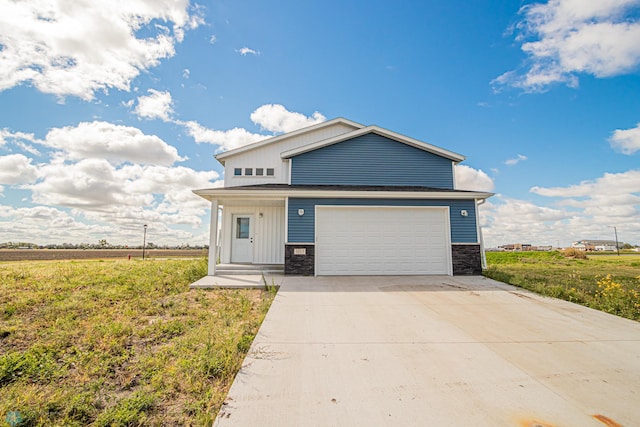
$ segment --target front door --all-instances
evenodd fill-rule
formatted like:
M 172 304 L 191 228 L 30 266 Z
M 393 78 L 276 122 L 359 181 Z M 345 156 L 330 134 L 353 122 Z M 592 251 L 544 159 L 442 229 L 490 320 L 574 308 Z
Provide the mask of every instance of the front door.
M 232 215 L 233 224 L 231 248 L 231 263 L 253 263 L 253 215 Z

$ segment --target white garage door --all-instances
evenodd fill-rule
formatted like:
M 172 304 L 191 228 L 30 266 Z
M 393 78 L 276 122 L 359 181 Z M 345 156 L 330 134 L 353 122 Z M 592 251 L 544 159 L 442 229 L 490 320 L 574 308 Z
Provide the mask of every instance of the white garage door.
M 451 274 L 451 253 L 448 209 L 437 207 L 377 207 L 316 206 L 316 271 L 318 275 L 386 275 Z

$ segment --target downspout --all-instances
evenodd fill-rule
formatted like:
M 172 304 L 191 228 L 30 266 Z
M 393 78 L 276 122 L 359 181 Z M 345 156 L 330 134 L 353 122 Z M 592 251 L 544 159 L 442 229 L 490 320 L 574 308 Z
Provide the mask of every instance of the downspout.
M 478 235 L 480 244 L 481 256 L 481 266 L 483 270 L 487 269 L 486 254 L 485 255 L 484 241 L 479 219 L 479 207 L 486 202 L 486 199 L 481 199 L 476 201 L 476 218 Z

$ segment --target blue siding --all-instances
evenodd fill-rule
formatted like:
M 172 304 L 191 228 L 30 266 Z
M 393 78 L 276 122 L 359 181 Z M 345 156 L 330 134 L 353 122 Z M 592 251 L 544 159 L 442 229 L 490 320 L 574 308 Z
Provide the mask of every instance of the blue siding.
M 288 204 L 288 243 L 315 243 L 315 205 L 330 205 L 341 206 L 345 205 L 362 206 L 450 206 L 451 243 L 477 243 L 476 212 L 475 200 L 427 200 L 405 199 L 334 199 L 290 198 Z M 469 215 L 465 218 L 460 214 L 460 210 L 467 210 Z M 304 209 L 304 216 L 298 216 L 298 209 Z
M 381 185 L 420 186 L 453 189 L 452 160 L 413 147 L 376 134 L 371 133 L 296 156 L 292 160 L 291 185 Z

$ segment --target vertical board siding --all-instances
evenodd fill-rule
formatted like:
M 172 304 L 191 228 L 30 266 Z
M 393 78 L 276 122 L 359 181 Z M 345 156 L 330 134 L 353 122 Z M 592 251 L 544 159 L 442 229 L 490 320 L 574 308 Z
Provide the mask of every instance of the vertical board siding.
M 451 160 L 376 134 L 371 133 L 299 155 L 293 158 L 291 177 L 291 185 L 381 185 L 422 186 L 449 189 L 454 189 L 452 165 Z
M 257 264 L 284 264 L 284 207 L 259 207 L 258 213 L 255 217 L 254 260 L 253 262 Z M 264 215 L 260 218 L 259 213 Z
M 237 214 L 249 214 L 253 215 L 254 248 L 253 257 L 253 263 L 258 264 L 283 264 L 284 262 L 285 225 L 284 206 L 263 206 L 259 207 L 225 206 L 223 209 L 223 221 L 221 249 L 220 259 L 222 263 L 229 263 L 231 259 L 232 221 L 232 215 Z M 260 218 L 260 213 L 264 215 Z
M 476 223 L 476 205 L 474 200 L 427 200 L 405 199 L 344 199 L 290 198 L 288 208 L 289 219 L 288 230 L 288 243 L 310 243 L 315 242 L 315 205 L 349 206 L 450 206 L 451 243 L 478 243 Z M 468 216 L 464 217 L 460 214 L 460 210 L 467 210 Z M 298 209 L 304 209 L 304 216 L 299 216 Z

